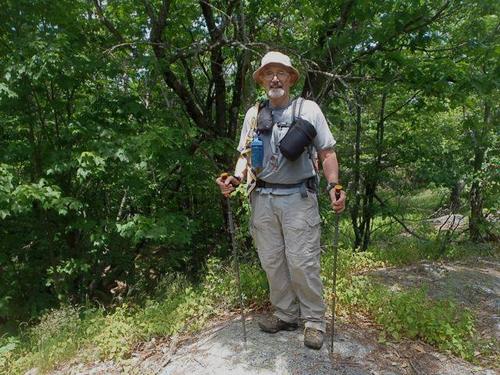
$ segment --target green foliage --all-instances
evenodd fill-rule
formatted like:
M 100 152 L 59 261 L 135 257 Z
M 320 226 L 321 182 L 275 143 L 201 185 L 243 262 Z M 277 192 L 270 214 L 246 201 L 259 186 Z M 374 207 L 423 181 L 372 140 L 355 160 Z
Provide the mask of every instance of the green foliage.
M 424 289 L 390 290 L 384 285 L 374 284 L 368 276 L 363 276 L 364 271 L 379 267 L 385 264 L 380 260 L 384 255 L 370 252 L 356 253 L 341 249 L 339 253 L 339 266 L 337 276 L 337 308 L 340 315 L 347 315 L 356 312 L 368 313 L 381 328 L 380 342 L 384 342 L 390 339 L 398 341 L 404 337 L 424 341 L 442 350 L 447 351 L 468 360 L 472 360 L 475 352 L 480 346 L 474 336 L 475 321 L 471 312 L 447 300 L 434 301 L 428 297 Z M 323 258 L 323 278 L 325 287 L 326 303 L 331 304 L 332 286 L 330 273 L 332 254 L 327 253 Z M 394 247 L 391 252 L 406 253 L 406 248 Z M 394 254 L 389 257 L 394 259 Z
M 0 370 L 4 373 L 22 373 L 35 366 L 44 371 L 51 369 L 54 363 L 60 363 L 74 357 L 82 347 L 86 331 L 91 326 L 87 317 L 94 314 L 91 309 L 85 312 L 82 318 L 80 309 L 69 306 L 62 306 L 61 308 L 52 310 L 43 315 L 37 325 L 30 328 L 19 337 L 8 337 L 0 339 L 0 353 Z
M 449 301 L 431 301 L 424 290 L 413 290 L 401 292 L 388 292 L 387 287 L 377 286 L 364 291 L 364 299 L 357 301 L 374 316 L 375 321 L 381 325 L 383 330 L 380 340 L 385 342 L 386 336 L 399 341 L 403 336 L 412 339 L 420 339 L 440 349 L 448 351 L 469 361 L 474 357 L 475 344 L 473 340 L 474 326 L 473 315 L 468 311 L 461 308 Z
M 125 238 L 130 238 L 135 245 L 144 240 L 149 240 L 155 243 L 161 243 L 167 245 L 171 244 L 176 245 L 185 245 L 191 243 L 192 228 L 191 221 L 185 216 L 174 213 L 162 212 L 156 217 L 147 217 L 140 215 L 136 215 L 125 222 L 116 224 L 118 233 Z
M 190 284 L 183 275 L 168 276 L 160 281 L 154 293 L 141 304 L 124 303 L 110 312 L 85 306 L 79 309 L 67 305 L 44 314 L 38 323 L 19 336 L 6 336 L 0 339 L 0 371 L 7 373 L 21 373 L 35 366 L 44 371 L 49 370 L 55 365 L 74 357 L 78 354 L 82 360 L 109 359 L 119 360 L 128 358 L 135 344 L 156 337 L 170 336 L 179 333 L 193 332 L 203 328 L 210 318 L 239 309 L 239 301 L 235 276 L 233 267 L 216 258 L 208 258 L 202 281 L 197 285 Z M 242 289 L 246 306 L 259 307 L 266 305 L 268 294 L 267 283 L 264 272 L 257 266 L 245 264 L 241 269 Z
M 1 208 L 0 213 L 1 220 L 7 218 L 8 216 L 29 213 L 33 208 L 34 204 L 40 205 L 44 210 L 53 210 L 58 214 L 63 216 L 67 214 L 70 210 L 78 212 L 82 207 L 82 203 L 77 200 L 69 197 L 63 197 L 60 188 L 56 185 L 51 185 L 46 179 L 40 179 L 37 183 L 25 184 L 19 184 L 14 177 L 12 170 L 7 164 L 0 164 L 0 182 L 1 186 L 0 205 Z
M 340 247 L 338 251 L 337 270 L 337 305 L 340 312 L 345 313 L 351 312 L 354 307 L 362 297 L 361 291 L 363 290 L 367 281 L 366 277 L 360 277 L 356 276 L 372 269 L 382 267 L 386 264 L 381 260 L 377 260 L 376 254 L 372 252 L 354 252 L 348 248 L 344 247 Z M 321 275 L 325 290 L 325 301 L 330 307 L 333 296 L 333 256 L 332 251 L 327 251 L 322 257 L 321 262 L 322 266 Z
M 179 324 L 191 321 L 185 329 L 192 330 L 197 330 L 202 327 L 210 317 L 239 307 L 239 298 L 234 266 L 230 267 L 226 265 L 216 258 L 209 258 L 207 262 L 207 269 L 202 283 L 199 288 L 187 288 L 184 293 L 186 298 L 183 301 L 177 308 L 175 314 L 180 317 Z M 254 307 L 263 306 L 267 301 L 268 294 L 267 283 L 264 272 L 258 266 L 245 265 L 240 269 L 241 287 L 245 305 L 251 304 Z M 180 326 L 175 326 L 175 330 L 180 329 Z
M 125 358 L 130 354 L 133 344 L 139 341 L 143 333 L 142 328 L 136 318 L 136 310 L 131 306 L 124 304 L 116 309 L 113 313 L 98 320 L 101 327 L 98 331 L 96 323 L 92 324 L 93 331 L 93 340 L 96 346 L 99 350 L 99 357 L 105 359 L 114 359 Z

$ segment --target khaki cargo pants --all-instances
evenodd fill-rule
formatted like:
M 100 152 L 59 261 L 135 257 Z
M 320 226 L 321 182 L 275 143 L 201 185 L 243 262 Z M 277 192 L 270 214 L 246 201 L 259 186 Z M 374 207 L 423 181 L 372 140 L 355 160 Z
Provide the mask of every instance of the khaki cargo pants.
M 324 317 L 325 311 L 325 305 L 322 296 L 322 282 L 320 276 L 320 219 L 317 198 L 314 193 L 307 192 L 308 196 L 303 198 L 299 192 L 288 195 L 279 195 L 265 194 L 255 191 L 251 195 L 252 216 L 250 226 L 251 233 L 256 245 L 261 264 L 266 273 L 270 288 L 270 299 L 275 311 L 274 315 L 287 322 L 297 322 L 300 317 L 305 320 L 305 326 L 314 328 L 325 332 L 326 326 Z

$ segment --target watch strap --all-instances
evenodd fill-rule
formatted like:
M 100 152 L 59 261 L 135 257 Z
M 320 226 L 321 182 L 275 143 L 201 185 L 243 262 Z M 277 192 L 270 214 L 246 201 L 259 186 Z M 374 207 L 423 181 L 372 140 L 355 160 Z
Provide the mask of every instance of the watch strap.
M 338 186 L 338 182 L 330 182 L 328 183 L 326 188 L 327 192 L 330 192 L 337 184 Z

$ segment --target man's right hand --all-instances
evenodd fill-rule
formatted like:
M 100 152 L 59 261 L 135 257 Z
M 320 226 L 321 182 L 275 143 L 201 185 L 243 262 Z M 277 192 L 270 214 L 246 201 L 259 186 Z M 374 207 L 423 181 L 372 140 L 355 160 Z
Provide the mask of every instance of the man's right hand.
M 221 190 L 222 194 L 226 197 L 227 197 L 234 191 L 236 186 L 240 185 L 240 180 L 234 176 L 230 176 L 226 174 L 223 174 L 217 178 L 216 182 Z

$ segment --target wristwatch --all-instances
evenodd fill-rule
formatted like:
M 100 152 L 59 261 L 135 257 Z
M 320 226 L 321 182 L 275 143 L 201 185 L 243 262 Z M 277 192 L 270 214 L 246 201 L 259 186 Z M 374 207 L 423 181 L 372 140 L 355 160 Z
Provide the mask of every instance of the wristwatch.
M 338 182 L 329 182 L 327 185 L 326 189 L 328 193 L 337 185 L 338 185 Z

